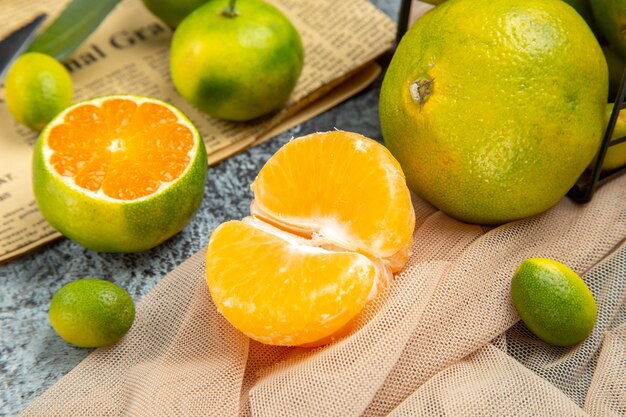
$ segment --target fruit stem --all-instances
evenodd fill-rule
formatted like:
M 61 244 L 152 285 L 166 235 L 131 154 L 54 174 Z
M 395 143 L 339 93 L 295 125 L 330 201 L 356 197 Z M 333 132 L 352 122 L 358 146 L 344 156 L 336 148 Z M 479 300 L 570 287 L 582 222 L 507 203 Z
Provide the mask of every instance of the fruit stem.
M 229 3 L 223 11 L 222 14 L 227 17 L 231 17 L 229 18 L 235 17 L 239 15 L 239 11 L 236 7 L 236 0 L 230 0 Z

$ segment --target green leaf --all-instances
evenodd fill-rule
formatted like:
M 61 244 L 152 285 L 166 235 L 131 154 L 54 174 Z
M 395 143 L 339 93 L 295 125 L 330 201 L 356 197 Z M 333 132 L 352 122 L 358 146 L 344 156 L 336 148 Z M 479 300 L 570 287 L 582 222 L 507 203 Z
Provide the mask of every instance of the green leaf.
M 60 60 L 70 55 L 99 25 L 121 0 L 73 0 L 50 26 L 40 33 L 28 49 L 29 52 L 39 52 L 48 54 Z

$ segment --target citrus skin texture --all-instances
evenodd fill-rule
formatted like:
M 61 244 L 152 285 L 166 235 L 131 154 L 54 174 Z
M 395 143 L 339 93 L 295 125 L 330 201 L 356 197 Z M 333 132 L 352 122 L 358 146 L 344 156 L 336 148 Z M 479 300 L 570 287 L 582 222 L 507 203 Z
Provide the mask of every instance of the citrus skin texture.
M 92 250 L 102 252 L 136 252 L 153 248 L 178 232 L 188 223 L 197 210 L 202 200 L 204 189 L 204 181 L 207 168 L 207 157 L 203 141 L 200 139 L 196 145 L 195 157 L 185 173 L 162 191 L 136 200 L 119 200 L 108 198 L 97 198 L 83 189 L 69 184 L 50 166 L 45 157 L 44 148 L 47 132 L 55 125 L 52 121 L 40 136 L 35 147 L 33 157 L 33 180 L 34 194 L 39 208 L 47 221 L 63 235 Z M 173 109 L 182 118 L 188 122 L 191 129 L 196 129 L 183 114 Z M 74 107 L 74 105 L 58 116 L 60 118 Z
M 589 26 L 595 33 L 597 32 L 596 25 L 589 0 L 562 0 L 572 6 L 585 20 Z M 422 0 L 426 3 L 429 3 L 433 5 L 437 5 L 442 3 L 446 0 Z
M 159 18 L 171 28 L 175 28 L 191 12 L 203 4 L 207 2 L 207 0 L 142 0 L 143 3 L 150 12 Z
M 50 305 L 49 320 L 53 328 L 65 341 L 80 347 L 99 347 L 114 343 L 127 333 L 134 321 L 135 311 L 133 300 L 126 290 L 108 281 L 96 279 L 81 279 L 67 284 L 60 288 L 53 297 Z
M 570 268 L 557 261 L 544 258 L 528 258 L 520 265 L 513 276 L 511 286 L 511 292 L 514 304 L 522 320 L 532 332 L 544 341 L 550 344 L 560 346 L 570 346 L 578 343 L 587 337 L 595 324 L 597 313 L 597 308 L 592 294 L 582 279 Z
M 572 6 L 584 19 L 595 34 L 599 34 L 600 32 L 595 21 L 590 2 L 590 0 L 562 0 Z
M 595 18 L 600 30 L 604 35 L 612 46 L 621 54 L 623 58 L 626 58 L 626 3 L 622 0 L 590 0 L 591 5 Z
M 217 118 L 238 121 L 250 120 L 275 111 L 285 105 L 298 80 L 303 64 L 304 51 L 299 34 L 292 24 L 279 10 L 262 1 L 240 0 L 235 4 L 239 14 L 232 16 L 223 13 L 228 1 L 210 1 L 193 12 L 177 27 L 171 43 L 170 68 L 172 80 L 177 90 L 185 99 L 205 113 Z
M 571 188 L 597 152 L 603 131 L 608 82 L 608 71 L 601 49 L 592 32 L 572 7 L 560 1 L 527 0 L 449 0 L 423 15 L 402 39 L 385 76 L 380 94 L 379 113 L 384 142 L 403 167 L 409 187 L 420 196 L 449 215 L 468 223 L 499 224 L 537 214 L 551 207 Z
M 7 75 L 5 86 L 6 101 L 10 112 L 18 122 L 34 130 L 39 131 L 44 128 L 47 123 L 62 110 L 71 104 L 73 91 L 71 78 L 64 66 L 51 56 L 35 52 L 30 52 L 22 55 L 13 63 Z

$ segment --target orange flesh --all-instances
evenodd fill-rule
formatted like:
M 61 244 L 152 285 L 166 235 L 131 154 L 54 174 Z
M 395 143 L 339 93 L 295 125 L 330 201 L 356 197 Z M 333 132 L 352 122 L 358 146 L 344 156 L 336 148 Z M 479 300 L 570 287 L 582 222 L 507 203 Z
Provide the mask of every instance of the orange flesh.
M 348 132 L 335 131 L 313 134 L 293 140 L 274 154 L 263 167 L 252 185 L 254 200 L 251 207 L 252 217 L 222 224 L 211 235 L 206 255 L 206 278 L 213 301 L 225 318 L 242 332 L 259 342 L 277 345 L 313 347 L 329 343 L 348 334 L 363 310 L 377 295 L 394 272 L 401 270 L 408 260 L 415 223 L 415 216 L 406 182 L 399 164 L 382 145 L 363 136 Z
M 121 200 L 132 200 L 147 196 L 157 191 L 161 185 L 177 179 L 191 162 L 190 152 L 194 146 L 194 136 L 190 128 L 178 122 L 178 116 L 162 104 L 151 102 L 143 102 L 138 105 L 133 99 L 115 98 L 104 101 L 99 107 L 92 104 L 79 105 L 65 114 L 63 121 L 52 127 L 47 136 L 47 145 L 51 153 L 49 163 L 59 175 L 72 178 L 77 186 L 95 192 L 102 191 L 106 196 Z
M 376 293 L 381 280 L 387 278 L 371 259 L 353 252 L 333 252 L 311 247 L 294 237 L 291 242 L 284 240 L 286 234 L 272 232 L 241 221 L 229 221 L 218 227 L 212 235 L 207 250 L 206 276 L 212 298 L 220 312 L 241 331 L 259 342 L 282 345 L 322 344 L 329 341 L 359 314 L 367 303 L 372 293 Z
M 252 207 L 253 215 L 288 231 L 306 237 L 317 235 L 327 238 L 342 248 L 353 250 L 378 258 L 392 259 L 398 254 L 399 260 L 397 270 L 406 262 L 414 228 L 415 216 L 403 173 L 398 163 L 384 147 L 371 139 L 353 133 L 335 131 L 326 133 L 319 133 L 296 139 L 280 149 L 262 168 L 252 186 L 255 198 Z

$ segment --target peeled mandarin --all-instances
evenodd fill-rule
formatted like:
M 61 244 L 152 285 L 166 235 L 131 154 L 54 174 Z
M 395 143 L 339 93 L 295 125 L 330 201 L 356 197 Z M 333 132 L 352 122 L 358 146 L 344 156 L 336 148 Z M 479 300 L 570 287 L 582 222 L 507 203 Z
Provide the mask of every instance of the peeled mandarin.
M 382 144 L 358 134 L 340 131 L 313 134 L 292 140 L 273 155 L 260 171 L 252 186 L 254 198 L 251 208 L 252 216 L 243 220 L 224 223 L 213 232 L 206 253 L 206 273 L 208 286 L 215 306 L 231 324 L 253 339 L 268 344 L 291 346 L 316 346 L 331 342 L 348 334 L 363 311 L 381 292 L 394 272 L 402 269 L 409 256 L 415 219 L 411 198 L 399 165 Z

